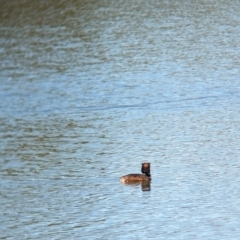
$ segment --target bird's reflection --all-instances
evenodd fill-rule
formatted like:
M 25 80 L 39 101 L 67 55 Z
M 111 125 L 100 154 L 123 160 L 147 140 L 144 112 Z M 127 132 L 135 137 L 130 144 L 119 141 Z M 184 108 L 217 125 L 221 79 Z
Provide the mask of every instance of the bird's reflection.
M 141 185 L 142 191 L 151 191 L 151 181 L 145 181 L 141 183 Z
M 151 191 L 151 181 L 142 181 L 144 182 L 130 183 L 122 183 L 125 185 L 132 186 L 136 186 L 141 185 L 142 192 L 143 191 Z

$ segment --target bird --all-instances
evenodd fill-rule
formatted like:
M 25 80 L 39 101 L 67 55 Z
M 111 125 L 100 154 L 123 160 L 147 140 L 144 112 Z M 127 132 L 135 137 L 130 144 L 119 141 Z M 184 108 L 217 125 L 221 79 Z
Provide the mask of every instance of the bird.
M 137 173 L 125 175 L 120 178 L 120 182 L 125 183 L 133 183 L 150 182 L 151 180 L 150 167 L 150 163 L 147 162 L 143 163 L 142 164 L 141 170 L 142 174 L 135 174 Z

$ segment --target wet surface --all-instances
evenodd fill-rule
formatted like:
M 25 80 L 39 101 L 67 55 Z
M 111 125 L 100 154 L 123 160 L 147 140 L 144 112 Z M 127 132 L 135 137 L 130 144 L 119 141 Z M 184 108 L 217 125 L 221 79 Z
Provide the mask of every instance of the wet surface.
M 1 4 L 0 38 L 1 44 L 0 105 L 0 213 L 0 239 L 63 239 L 67 237 L 81 239 L 136 239 L 140 238 L 163 239 L 236 239 L 240 237 L 239 211 L 240 199 L 240 167 L 239 106 L 240 100 L 239 66 L 240 36 L 239 1 L 224 2 L 211 0 L 198 2 L 152 1 L 113 2 L 109 1 L 56 1 L 36 3 L 29 1 L 9 1 Z M 119 177 L 132 172 L 140 172 L 141 162 L 151 162 L 152 181 L 150 186 L 124 185 L 119 182 Z

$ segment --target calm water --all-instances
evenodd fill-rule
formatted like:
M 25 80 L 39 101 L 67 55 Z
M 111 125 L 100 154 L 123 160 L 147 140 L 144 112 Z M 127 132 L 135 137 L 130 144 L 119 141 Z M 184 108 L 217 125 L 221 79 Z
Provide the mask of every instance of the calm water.
M 122 1 L 20 1 L 0 1 L 0 40 L 1 44 L 0 99 L 0 239 L 7 239 L 183 239 L 240 239 L 240 233 L 240 88 L 239 60 L 240 52 L 240 4 L 238 0 L 228 1 L 207 0 L 199 1 L 144 1 L 140 0 Z M 152 176 L 151 191 L 142 191 L 142 185 L 124 185 L 119 182 L 119 176 L 133 172 L 140 172 L 140 164 L 145 161 L 151 162 Z

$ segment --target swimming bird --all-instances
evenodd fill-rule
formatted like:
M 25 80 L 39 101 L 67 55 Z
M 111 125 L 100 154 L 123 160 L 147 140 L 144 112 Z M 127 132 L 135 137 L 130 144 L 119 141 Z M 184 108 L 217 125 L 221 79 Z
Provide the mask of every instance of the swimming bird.
M 125 183 L 134 183 L 147 181 L 151 181 L 150 167 L 150 163 L 142 163 L 142 165 L 141 170 L 142 174 L 130 174 L 123 176 L 120 178 L 120 182 Z

